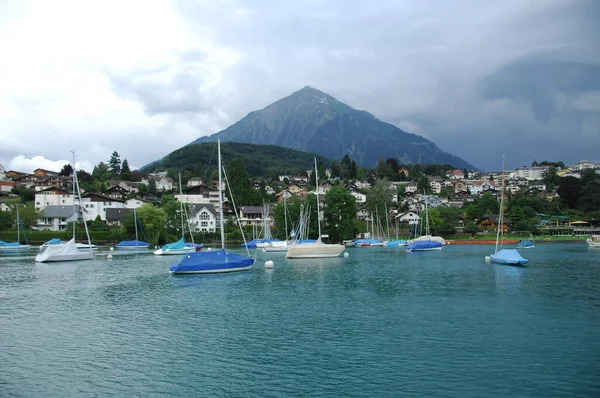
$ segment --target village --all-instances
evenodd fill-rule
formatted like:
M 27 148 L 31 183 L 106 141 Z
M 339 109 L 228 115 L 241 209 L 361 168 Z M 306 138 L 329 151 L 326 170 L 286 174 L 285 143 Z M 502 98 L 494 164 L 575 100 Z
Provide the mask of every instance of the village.
M 74 200 L 71 177 L 58 172 L 39 168 L 30 173 L 11 170 L 5 171 L 0 164 L 0 211 L 8 211 L 10 202 L 18 197 L 14 188 L 33 190 L 33 204 L 40 217 L 29 227 L 33 230 L 62 231 L 79 217 L 86 221 L 101 221 L 110 226 L 118 226 L 131 211 L 146 204 L 160 204 L 162 195 L 169 194 L 178 202 L 188 204 L 190 210 L 189 225 L 195 233 L 215 233 L 218 227 L 219 201 L 218 181 L 191 176 L 180 189 L 177 181 L 166 172 L 146 174 L 133 173 L 136 180 L 108 179 L 105 192 L 83 192 L 81 200 Z M 420 174 L 417 178 L 409 178 L 409 168 L 401 167 L 398 171 L 400 181 L 389 181 L 390 203 L 388 218 L 391 225 L 409 226 L 418 222 L 426 194 L 430 208 L 452 207 L 463 210 L 485 194 L 500 200 L 502 172 L 485 172 L 449 169 L 444 176 Z M 356 200 L 356 219 L 368 224 L 374 219 L 367 209 L 367 194 L 378 178 L 376 171 L 368 173 L 364 180 L 352 179 L 343 180 L 327 168 L 325 177 L 317 188 L 312 184 L 310 170 L 304 175 L 280 175 L 276 180 L 252 179 L 249 183 L 267 199 L 267 211 L 261 206 L 240 206 L 238 217 L 241 225 L 256 228 L 266 222 L 273 224 L 274 206 L 292 198 L 303 201 L 317 189 L 323 203 L 324 196 L 333 186 L 340 185 Z M 551 166 L 535 163 L 505 172 L 506 195 L 522 194 L 552 202 L 559 199 L 556 186 L 550 189 L 545 182 Z M 540 233 L 547 235 L 592 235 L 600 232 L 600 220 L 585 220 L 559 215 L 553 217 L 540 214 Z M 464 233 L 466 224 L 473 221 L 482 232 L 496 230 L 498 222 L 497 215 L 488 214 L 473 220 L 462 217 L 457 218 L 454 226 L 456 233 Z M 582 171 L 600 173 L 600 164 L 587 161 L 582 161 L 556 170 L 556 176 L 580 178 Z M 224 209 L 226 216 L 231 214 L 230 205 L 225 201 Z M 360 237 L 368 236 L 371 232 L 368 228 L 361 232 Z M 509 219 L 505 223 L 511 228 Z

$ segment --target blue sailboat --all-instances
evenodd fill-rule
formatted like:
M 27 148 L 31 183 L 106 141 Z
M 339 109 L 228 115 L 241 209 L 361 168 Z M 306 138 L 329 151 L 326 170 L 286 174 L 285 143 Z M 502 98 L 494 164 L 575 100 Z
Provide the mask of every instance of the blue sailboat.
M 134 215 L 135 233 L 135 240 L 125 241 L 121 241 L 116 245 L 117 249 L 124 250 L 129 250 L 146 249 L 150 246 L 148 242 L 138 240 L 138 225 L 139 221 L 137 218 L 136 210 L 134 207 L 133 211 Z M 145 234 L 142 227 L 142 233 L 145 239 Z M 140 226 L 141 228 L 141 223 Z
M 31 246 L 28 242 L 24 227 L 19 215 L 19 209 L 17 204 L 16 211 L 17 235 L 17 242 L 10 242 L 0 241 L 0 252 L 5 253 L 13 253 L 30 250 Z M 21 244 L 21 230 L 24 236 L 25 244 Z
M 505 265 L 522 266 L 526 265 L 529 261 L 521 256 L 517 249 L 503 249 L 504 233 L 504 192 L 505 188 L 504 175 L 504 157 L 503 155 L 502 176 L 502 188 L 498 227 L 496 241 L 495 252 L 484 259 L 488 262 Z M 500 246 L 500 250 L 498 250 L 499 244 Z
M 443 245 L 440 241 L 434 240 L 430 234 L 429 226 L 428 209 L 428 197 L 424 195 L 425 199 L 425 212 L 426 234 L 409 242 L 409 243 L 406 247 L 406 252 L 438 251 L 442 250 Z
M 220 138 L 218 144 L 219 184 L 219 202 L 220 206 L 219 217 L 219 223 L 221 238 L 221 250 L 187 253 L 178 263 L 171 265 L 170 272 L 174 274 L 201 274 L 224 273 L 248 270 L 253 266 L 256 259 L 245 256 L 225 250 L 225 238 L 223 224 L 222 169 L 220 142 Z

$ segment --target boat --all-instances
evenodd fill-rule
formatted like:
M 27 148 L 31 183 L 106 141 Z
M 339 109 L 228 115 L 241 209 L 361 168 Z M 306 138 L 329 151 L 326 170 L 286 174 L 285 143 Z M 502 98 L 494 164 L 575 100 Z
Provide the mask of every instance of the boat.
M 529 240 L 520 240 L 517 244 L 517 249 L 527 249 L 534 248 L 535 246 L 533 241 Z
M 91 241 L 87 224 L 83 222 L 85 229 L 88 243 L 87 244 L 88 250 L 80 250 L 77 246 L 75 239 L 76 224 L 80 214 L 82 219 L 81 206 L 75 206 L 75 196 L 76 192 L 80 204 L 81 202 L 81 195 L 77 175 L 75 168 L 75 156 L 73 151 L 73 212 L 76 216 L 73 222 L 73 236 L 71 240 L 64 242 L 49 244 L 45 247 L 42 247 L 40 251 L 35 258 L 35 262 L 60 262 L 71 261 L 90 260 L 94 258 L 94 251 L 88 249 L 93 248 Z
M 82 251 L 91 250 L 98 250 L 98 246 L 93 244 L 89 244 L 77 242 L 75 244 L 78 250 L 84 250 Z M 68 243 L 65 241 L 63 241 L 57 238 L 53 238 L 48 241 L 43 243 L 40 247 L 40 249 L 44 249 L 47 247 L 52 245 L 63 244 Z
M 520 266 L 524 266 L 530 261 L 524 258 L 523 258 L 517 249 L 503 249 L 504 239 L 504 201 L 505 181 L 504 177 L 505 159 L 503 155 L 502 173 L 501 196 L 500 208 L 498 220 L 498 226 L 495 249 L 494 253 L 484 259 L 488 262 L 505 265 Z
M 223 185 L 220 140 L 219 138 L 217 141 L 218 152 L 219 178 L 219 226 L 221 238 L 221 250 L 216 250 L 201 252 L 195 252 L 186 254 L 178 263 L 174 264 L 170 267 L 170 272 L 174 274 L 205 274 L 226 273 L 250 270 L 256 260 L 250 257 L 247 249 L 247 256 L 235 253 L 225 250 L 225 241 L 223 211 L 223 196 L 222 189 Z
M 589 247 L 596 248 L 600 248 L 600 235 L 593 235 L 585 241 L 587 242 L 587 243 Z
M 322 242 L 321 225 L 318 190 L 317 188 L 316 194 L 318 229 L 318 239 L 313 243 L 301 243 L 294 241 L 287 249 L 286 254 L 286 258 L 291 259 L 316 258 L 327 258 L 338 257 L 345 250 L 345 246 L 341 244 L 327 244 Z M 314 161 L 315 165 L 315 173 L 316 187 L 319 187 L 317 166 L 315 157 Z
M 138 240 L 138 225 L 139 221 L 137 217 L 136 209 L 134 207 L 133 212 L 134 216 L 135 234 L 135 240 L 125 241 L 121 241 L 117 243 L 116 248 L 119 250 L 133 250 L 146 249 L 150 246 L 148 242 Z M 142 228 L 142 233 L 144 233 L 143 230 Z M 141 223 L 140 226 L 141 228 Z
M 406 247 L 406 252 L 440 251 L 442 248 L 445 241 L 440 237 L 435 237 L 430 234 L 430 230 L 428 213 L 428 197 L 424 195 L 425 201 L 425 222 L 426 228 L 425 235 L 421 236 L 410 241 Z
M 17 238 L 17 242 L 8 242 L 0 241 L 0 253 L 16 253 L 30 250 L 31 248 L 27 240 L 26 234 L 19 215 L 19 208 L 17 204 L 16 209 Z M 25 240 L 25 244 L 21 244 L 21 230 L 23 231 L 23 235 Z
M 199 251 L 202 249 L 202 245 L 198 245 L 194 243 L 193 239 L 193 235 L 190 228 L 190 233 L 192 242 L 185 242 L 185 232 L 184 215 L 187 219 L 187 212 L 184 208 L 184 204 L 181 200 L 180 203 L 181 229 L 182 237 L 178 241 L 165 244 L 165 245 L 153 252 L 156 255 L 179 255 L 186 254 L 192 252 Z M 179 176 L 180 197 L 182 196 L 181 183 L 181 176 Z

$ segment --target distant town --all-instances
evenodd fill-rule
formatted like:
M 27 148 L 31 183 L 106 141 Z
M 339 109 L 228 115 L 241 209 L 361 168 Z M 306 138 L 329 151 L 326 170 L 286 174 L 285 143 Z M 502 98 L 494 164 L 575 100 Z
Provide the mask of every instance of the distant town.
M 327 169 L 316 187 L 312 169 L 298 175 L 280 175 L 276 178 L 247 178 L 249 187 L 260 193 L 262 203 L 245 204 L 244 198 L 235 198 L 240 204 L 237 219 L 241 225 L 256 229 L 267 220 L 282 233 L 283 225 L 276 225 L 275 208 L 285 201 L 305 201 L 317 192 L 321 199 L 321 209 L 327 206 L 327 194 L 333 188 L 341 189 L 354 199 L 357 225 L 350 236 L 340 237 L 345 239 L 377 233 L 368 226 L 377 218 L 378 224 L 388 225 L 386 231 L 404 229 L 418 221 L 426 200 L 433 212 L 434 224 L 445 236 L 493 231 L 498 225 L 497 212 L 503 181 L 507 203 L 507 229 L 536 234 L 590 235 L 600 231 L 600 164 L 583 160 L 570 165 L 550 162 L 534 162 L 528 167 L 485 173 L 435 165 L 400 165 L 391 159 L 381 160 L 377 168 L 369 171 L 343 169 Z M 82 192 L 81 201 L 73 196 L 72 168 L 69 164 L 61 171 L 38 168 L 31 173 L 5 169 L 0 164 L 0 211 L 10 213 L 16 203 L 32 208 L 33 216 L 21 220 L 31 230 L 65 231 L 70 223 L 79 219 L 89 222 L 103 223 L 110 228 L 120 228 L 123 220 L 132 210 L 147 206 L 160 207 L 171 201 L 189 204 L 189 227 L 197 234 L 214 234 L 218 228 L 219 204 L 219 181 L 186 174 L 181 187 L 172 171 L 146 174 L 130 171 L 124 162 L 102 170 L 102 174 L 78 171 Z M 383 202 L 372 198 L 374 186 L 384 183 L 387 191 L 383 207 L 375 207 Z M 223 215 L 231 216 L 231 206 L 226 202 Z M 4 223 L 3 230 L 14 228 L 14 221 Z M 493 198 L 495 203 L 490 204 L 489 198 Z

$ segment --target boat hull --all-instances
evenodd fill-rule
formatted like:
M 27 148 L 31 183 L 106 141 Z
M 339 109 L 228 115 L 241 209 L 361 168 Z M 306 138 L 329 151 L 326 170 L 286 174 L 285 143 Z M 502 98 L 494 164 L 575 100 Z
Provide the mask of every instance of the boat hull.
M 154 252 L 155 255 L 182 255 L 197 251 L 196 250 L 196 248 L 192 247 L 184 247 L 186 248 L 176 249 L 167 249 L 165 250 L 159 249 L 155 251 Z
M 186 255 L 177 263 L 172 265 L 169 271 L 173 274 L 205 274 L 228 273 L 249 270 L 253 265 L 256 259 L 247 257 L 234 253 L 229 252 L 225 250 L 219 250 L 217 251 L 212 251 L 191 253 Z
M 340 244 L 332 244 L 314 243 L 312 244 L 299 244 L 289 247 L 286 253 L 286 258 L 291 259 L 316 258 L 330 258 L 337 257 L 345 250 L 345 246 Z
M 90 260 L 95 257 L 94 251 L 90 250 L 79 250 L 73 240 L 71 240 L 65 243 L 50 245 L 35 256 L 35 262 L 64 262 L 71 261 Z
M 6 246 L 2 245 L 4 246 L 0 246 L 0 253 L 13 253 L 30 250 L 31 249 L 31 245 L 26 245 L 10 246 Z

